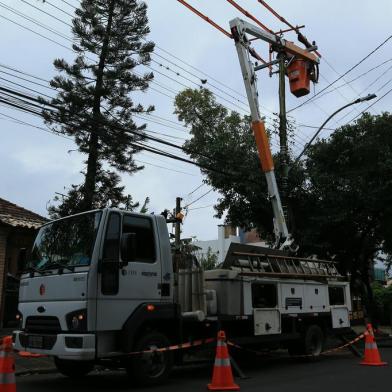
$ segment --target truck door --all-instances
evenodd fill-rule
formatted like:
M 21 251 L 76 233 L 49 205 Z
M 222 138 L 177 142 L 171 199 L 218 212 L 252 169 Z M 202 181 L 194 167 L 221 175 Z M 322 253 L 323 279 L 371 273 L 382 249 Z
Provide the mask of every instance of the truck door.
M 350 326 L 349 315 L 349 307 L 347 306 L 347 302 L 345 288 L 344 286 L 329 286 L 328 288 L 329 298 L 329 302 L 331 310 L 332 326 L 333 329 L 346 328 Z
M 276 284 L 260 282 L 254 282 L 252 285 L 252 299 L 254 323 L 254 335 L 269 335 L 281 333 L 281 317 L 279 309 L 277 308 L 278 300 L 278 296 Z
M 105 241 L 104 241 L 101 266 L 101 273 L 98 277 L 97 310 L 97 331 L 107 331 L 120 330 L 127 319 L 140 304 L 144 303 L 161 301 L 161 294 L 160 290 L 162 279 L 159 245 L 155 221 L 153 217 L 136 214 L 121 214 L 117 212 L 111 212 L 108 219 Z M 120 250 L 121 236 L 127 233 L 134 233 L 135 239 L 135 252 L 132 260 L 123 260 Z

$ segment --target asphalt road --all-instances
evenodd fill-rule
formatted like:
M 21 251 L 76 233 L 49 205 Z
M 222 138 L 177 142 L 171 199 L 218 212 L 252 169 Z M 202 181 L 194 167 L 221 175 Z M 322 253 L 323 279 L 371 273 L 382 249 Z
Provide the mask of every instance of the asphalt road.
M 253 358 L 244 362 L 240 362 L 242 369 L 249 378 L 241 380 L 236 376 L 236 381 L 240 386 L 242 391 L 261 392 L 265 391 L 318 392 L 345 392 L 353 390 L 359 392 L 380 391 L 390 387 L 392 359 L 392 348 L 379 349 L 383 360 L 388 361 L 391 365 L 387 367 L 367 367 L 359 365 L 359 359 L 346 352 L 331 354 L 313 362 L 305 362 L 280 355 L 266 358 Z M 96 371 L 78 382 L 56 374 L 21 376 L 17 378 L 17 392 L 60 392 L 119 391 L 136 390 L 122 371 Z M 171 378 L 166 384 L 150 388 L 150 391 L 158 390 L 162 392 L 185 391 L 205 391 L 211 376 L 211 368 L 204 366 L 188 367 L 175 370 Z

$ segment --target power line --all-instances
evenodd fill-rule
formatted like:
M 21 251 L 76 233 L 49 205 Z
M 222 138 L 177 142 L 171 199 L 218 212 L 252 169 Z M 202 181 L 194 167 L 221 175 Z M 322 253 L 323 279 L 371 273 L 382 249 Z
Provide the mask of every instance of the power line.
M 25 89 L 31 91 L 35 92 L 43 96 L 46 96 L 48 98 L 53 99 L 53 97 L 38 91 L 22 85 L 20 84 L 5 78 L 0 77 L 0 80 L 3 80 L 9 83 L 16 85 Z M 2 72 L 1 70 L 0 72 Z
M 323 94 L 315 98 L 315 99 L 319 99 L 324 96 L 329 94 L 341 88 L 347 86 L 345 85 L 350 84 L 358 80 L 364 76 L 377 69 L 389 62 L 392 61 L 392 58 L 389 59 L 369 69 L 361 74 L 350 80 L 345 83 L 341 84 L 342 85 L 337 86 L 331 90 L 327 91 Z M 361 93 L 358 94 L 361 95 Z
M 139 162 L 143 164 L 146 164 L 155 167 L 167 170 L 174 172 L 175 172 L 192 176 L 196 176 L 196 174 L 186 173 L 188 172 L 181 171 L 174 169 L 169 168 L 159 165 L 144 161 L 136 159 L 134 159 L 134 161 Z
M 195 188 L 195 189 L 190 192 L 189 192 L 187 196 L 190 196 L 191 195 L 204 186 L 205 186 L 205 183 L 203 183 L 201 184 Z
M 153 56 L 156 56 L 164 60 L 194 77 L 198 79 L 203 84 L 207 84 L 226 95 L 239 102 L 245 105 L 247 105 L 245 102 L 239 99 L 231 94 L 226 92 L 222 89 L 220 87 L 216 86 L 208 81 L 208 79 L 203 79 L 191 72 L 187 70 L 183 67 L 161 55 L 153 52 Z M 160 65 L 162 65 L 160 63 L 154 60 L 153 61 L 155 62 Z
M 22 76 L 17 76 L 9 72 L 4 71 L 0 70 L 0 73 L 2 73 L 15 78 L 25 81 L 29 83 L 34 84 L 47 89 L 57 91 L 55 88 L 51 87 L 48 85 L 44 85 L 40 83 L 33 81 L 30 80 L 26 78 L 20 77 Z
M 67 1 L 65 0 L 61 0 L 61 1 L 74 9 L 77 8 L 75 6 L 71 4 Z
M 362 94 L 372 86 L 379 80 L 381 79 L 381 77 L 385 75 L 388 71 L 392 69 L 392 66 L 390 66 L 389 68 L 380 75 L 373 81 L 362 90 L 361 93 Z M 341 121 L 345 118 L 349 116 L 353 113 L 353 110 L 351 110 L 340 118 L 339 117 L 339 121 Z M 388 84 L 392 81 L 391 80 L 390 78 L 386 83 L 376 90 L 375 93 L 379 92 L 381 90 Z
M 60 22 L 72 28 L 73 26 L 69 23 L 68 23 L 61 19 L 50 13 L 49 13 L 41 8 L 36 6 L 25 0 L 19 0 L 26 4 L 42 13 L 43 13 Z
M 6 117 L 14 122 L 27 126 L 32 127 L 37 129 L 63 138 L 68 140 L 73 141 L 73 139 L 64 135 L 61 134 L 48 129 L 26 122 L 6 114 L 0 112 L 0 116 Z M 188 175 L 192 176 L 196 176 L 193 174 L 178 170 L 151 163 L 152 162 L 141 161 L 143 160 L 134 159 L 135 162 L 140 162 L 140 163 L 148 165 L 162 169 L 174 172 Z
M 162 47 L 155 45 L 156 48 L 174 58 L 182 63 L 188 67 L 196 71 L 214 81 L 219 84 L 223 87 L 229 90 L 246 99 L 245 95 L 240 93 L 229 86 L 225 84 L 198 68 L 190 64 L 185 61 Z M 53 15 L 43 10 L 42 9 L 31 4 L 25 0 L 20 0 L 32 7 L 61 22 L 72 28 L 73 26 L 69 23 L 67 23 Z M 154 52 L 152 56 L 157 56 L 164 59 L 188 73 L 200 79 L 200 78 L 193 74 L 189 71 L 184 68 L 179 66 L 179 65 L 172 62 L 158 53 Z M 64 0 L 62 1 L 75 9 L 78 7 L 72 5 Z M 207 81 L 213 88 L 219 89 L 219 87 L 213 85 Z M 269 110 L 271 113 L 272 111 L 267 108 L 264 109 Z M 147 40 L 143 38 L 145 41 Z
M 185 209 L 190 206 L 192 205 L 203 198 L 211 192 L 213 191 L 213 188 L 210 189 L 199 197 L 190 203 L 188 203 L 185 207 L 184 205 L 184 209 Z
M 32 33 L 60 46 L 70 51 L 74 52 L 73 50 L 66 46 L 62 44 L 57 41 L 52 39 L 33 30 L 23 25 L 8 18 L 3 15 L 0 15 L 0 17 L 26 30 L 27 30 Z
M 0 7 L 4 8 L 13 13 L 31 22 L 48 31 L 64 39 L 73 41 L 71 39 L 60 32 L 56 30 L 29 16 L 20 11 L 16 10 L 16 9 L 9 6 L 8 6 L 2 2 L 0 2 Z
M 44 1 L 44 2 L 52 7 L 69 16 L 72 18 L 75 16 L 65 11 L 61 8 L 57 6 L 56 6 L 47 0 Z
M 22 74 L 45 82 L 50 83 L 50 81 L 46 79 L 30 74 L 15 68 L 8 65 L 2 64 L 0 62 L 0 67 L 5 68 L 14 72 Z
M 215 169 L 215 168 L 208 165 L 200 164 L 194 161 L 160 150 L 155 147 L 150 147 L 140 142 L 130 142 L 129 145 L 164 156 L 184 162 L 189 163 L 205 170 L 220 173 L 218 174 L 230 175 L 230 174 L 220 170 Z M 145 135 L 140 133 L 140 132 L 128 130 L 121 125 L 113 124 L 112 127 L 123 132 L 128 133 L 139 136 L 143 138 L 151 140 L 171 147 L 179 149 L 187 153 L 190 153 L 182 148 L 182 147 L 155 137 Z M 42 113 L 34 111 L 30 109 L 24 108 L 23 105 L 18 105 L 7 100 L 0 100 L 2 102 L 18 108 L 42 116 Z M 20 93 L 14 92 L 15 95 L 24 97 L 38 103 L 42 104 L 42 102 L 36 98 L 33 98 Z M 211 159 L 211 158 L 203 154 L 196 151 L 191 151 L 198 155 L 206 157 L 207 159 Z M 1 88 L 0 86 L 0 90 L 4 90 L 8 91 L 10 89 Z M 51 104 L 47 104 L 50 106 L 56 108 L 56 106 Z M 85 131 L 91 133 L 92 131 L 87 130 Z M 35 105 L 30 103 L 30 105 Z
M 152 66 L 147 65 L 145 66 L 149 68 L 153 71 L 173 81 L 186 88 L 190 88 L 190 86 L 185 84 L 178 80 L 152 67 Z M 217 97 L 227 102 L 233 106 L 236 107 L 244 112 L 248 113 L 248 110 L 243 108 L 229 100 L 211 91 L 212 94 Z M 170 71 L 175 73 L 178 77 L 179 76 L 200 88 L 202 88 L 202 86 L 188 78 L 187 78 L 176 72 L 170 69 L 169 68 Z M 162 64 L 158 64 L 162 67 L 164 67 L 164 65 Z M 229 111 L 233 110 L 227 107 L 226 107 Z
M 356 68 L 377 51 L 384 45 L 392 38 L 392 35 L 388 37 L 379 45 L 369 53 L 353 66 L 347 70 L 347 71 L 332 82 L 330 83 L 318 92 L 313 96 L 295 107 L 289 110 L 288 113 L 289 113 L 303 106 L 307 103 L 311 101 L 317 96 L 319 95 L 333 85 L 338 81 L 344 78 L 344 76 L 345 76 Z
M 213 205 L 215 204 L 211 204 L 209 205 L 198 207 L 193 207 L 195 208 L 188 209 L 188 211 L 199 210 L 199 209 L 203 209 L 211 207 L 215 206 Z
M 365 112 L 367 111 L 377 103 L 388 95 L 392 92 L 392 89 L 390 89 L 383 95 L 371 104 L 369 105 L 357 115 L 348 122 L 349 123 L 353 121 Z M 391 79 L 388 83 L 391 81 L 392 81 Z

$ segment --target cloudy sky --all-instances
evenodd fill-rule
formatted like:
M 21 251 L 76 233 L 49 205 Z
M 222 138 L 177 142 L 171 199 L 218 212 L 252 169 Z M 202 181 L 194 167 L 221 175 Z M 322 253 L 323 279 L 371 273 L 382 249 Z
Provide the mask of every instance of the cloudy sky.
M 197 87 L 202 79 L 207 79 L 218 101 L 231 109 L 246 114 L 247 106 L 237 57 L 233 42 L 192 13 L 176 0 L 148 0 L 151 38 L 158 46 L 151 66 L 156 77 L 151 90 L 139 97 L 141 102 L 155 104 L 155 115 L 148 120 L 148 130 L 164 134 L 166 140 L 181 144 L 189 135 L 173 114 L 173 96 L 186 86 Z M 61 193 L 71 184 L 80 183 L 83 158 L 77 153 L 73 142 L 19 122 L 23 121 L 39 127 L 43 126 L 39 118 L 11 109 L 0 103 L 1 140 L 0 145 L 0 197 L 45 215 L 47 205 L 57 191 Z M 269 4 L 294 25 L 307 25 L 303 32 L 311 40 L 315 40 L 323 57 L 320 66 L 320 83 L 313 88 L 310 96 L 341 76 L 391 35 L 392 2 L 385 0 L 374 1 L 366 0 L 292 1 L 270 0 Z M 61 57 L 72 61 L 73 55 L 67 37 L 71 37 L 69 25 L 77 0 L 51 0 L 44 3 L 37 0 L 1 0 L 0 5 L 0 86 L 22 89 L 11 81 L 45 94 L 53 95 L 44 82 L 55 75 L 52 63 L 54 58 Z M 197 167 L 142 152 L 136 158 L 146 169 L 133 176 L 121 175 L 127 191 L 137 200 L 143 201 L 147 196 L 151 198 L 150 210 L 158 213 L 165 208 L 173 208 L 176 196 L 183 196 L 185 205 L 192 203 L 184 224 L 184 236 L 196 235 L 198 239 L 211 239 L 217 236 L 217 225 L 220 221 L 213 218 L 214 212 L 211 206 L 220 196 L 205 185 L 199 188 L 203 179 Z M 319 126 L 328 115 L 341 106 L 361 96 L 375 92 L 380 98 L 392 88 L 392 39 L 329 89 L 330 93 L 289 113 L 299 126 L 293 142 L 293 152 L 298 154 L 316 129 L 307 126 Z M 242 15 L 225 0 L 188 0 L 191 4 L 227 29 L 230 19 Z M 271 122 L 278 105 L 276 76 L 270 78 L 267 72 L 260 72 L 259 77 L 260 104 L 267 123 Z M 285 27 L 255 0 L 237 0 L 241 5 L 275 31 Z M 369 104 L 365 103 L 343 112 L 329 124 L 330 129 L 347 123 Z M 392 92 L 381 99 L 370 110 L 373 114 L 391 110 Z M 307 97 L 298 99 L 288 93 L 286 106 L 290 109 L 305 101 Z M 269 56 L 266 44 L 259 43 L 254 45 L 263 58 Z M 13 68 L 40 78 L 15 73 Z M 331 131 L 326 129 L 321 136 L 327 137 Z M 273 149 L 277 148 L 277 140 L 272 140 Z M 165 147 L 167 151 L 178 152 Z M 294 40 L 295 36 L 286 36 Z

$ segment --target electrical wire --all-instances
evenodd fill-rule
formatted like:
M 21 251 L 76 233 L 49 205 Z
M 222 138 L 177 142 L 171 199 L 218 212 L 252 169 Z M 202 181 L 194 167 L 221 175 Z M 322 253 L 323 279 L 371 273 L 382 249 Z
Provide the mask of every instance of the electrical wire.
M 370 104 L 357 115 L 351 119 L 348 123 L 350 123 L 356 119 L 365 112 L 367 111 L 381 100 L 387 96 L 392 92 L 392 89 L 389 90 L 379 98 L 375 101 Z M 392 81 L 391 79 L 388 83 L 391 81 Z
M 203 209 L 211 207 L 215 206 L 213 205 L 215 204 L 210 204 L 210 205 L 198 207 L 193 207 L 195 208 L 188 209 L 188 211 L 199 210 L 199 209 Z
M 202 169 L 215 172 L 226 175 L 232 175 L 226 172 L 216 169 L 209 165 L 203 165 L 191 160 L 160 150 L 154 147 L 150 147 L 140 142 L 131 142 L 130 145 L 155 153 L 159 155 L 165 156 L 187 163 L 197 166 Z M 155 137 L 144 135 L 137 131 L 131 131 L 118 124 L 112 124 L 112 128 L 116 129 L 129 134 L 140 136 L 143 138 L 157 142 L 175 148 L 179 149 L 187 153 L 189 152 L 182 147 Z M 26 109 L 21 105 L 17 105 L 13 103 L 6 100 L 1 100 L 0 102 L 7 103 L 11 106 L 15 106 L 28 111 L 32 112 L 37 115 L 42 115 L 42 113 Z M 23 96 L 26 98 L 39 103 L 42 104 L 42 102 L 35 98 L 30 97 L 20 93 L 14 92 L 15 95 L 19 96 Z M 203 154 L 196 151 L 191 152 L 209 159 L 211 158 Z M 56 108 L 56 106 L 51 104 L 46 105 Z M 9 90 L 0 87 L 0 90 Z M 87 130 L 86 130 L 86 132 L 92 132 Z M 44 109 L 47 110 L 53 110 L 51 109 Z
M 367 59 L 380 49 L 383 46 L 392 38 L 392 34 L 385 39 L 385 40 L 369 53 L 365 56 L 353 66 L 349 68 L 346 72 L 330 83 L 310 98 L 293 108 L 287 111 L 287 113 L 289 113 L 303 106 L 314 99 L 315 97 L 319 95 L 340 80 L 349 73 L 353 71 L 355 69 Z
M 48 0 L 45 0 L 44 2 L 52 7 L 72 18 L 75 16 L 71 14 L 66 11 L 65 11 L 61 8 L 53 4 Z
M 213 188 L 210 189 L 199 197 L 193 201 L 189 203 L 183 207 L 185 209 L 192 205 L 203 198 L 207 195 L 213 191 Z
M 8 6 L 2 2 L 0 0 L 0 7 L 1 7 L 11 12 L 16 15 L 25 19 L 50 32 L 64 39 L 73 41 L 71 39 L 60 32 L 27 15 L 24 13 L 15 9 L 15 8 Z
M 72 28 L 73 26 L 69 23 L 68 23 L 61 19 L 50 13 L 49 13 L 41 8 L 36 6 L 25 0 L 19 0 L 26 4 L 42 13 L 43 13 L 60 22 Z

